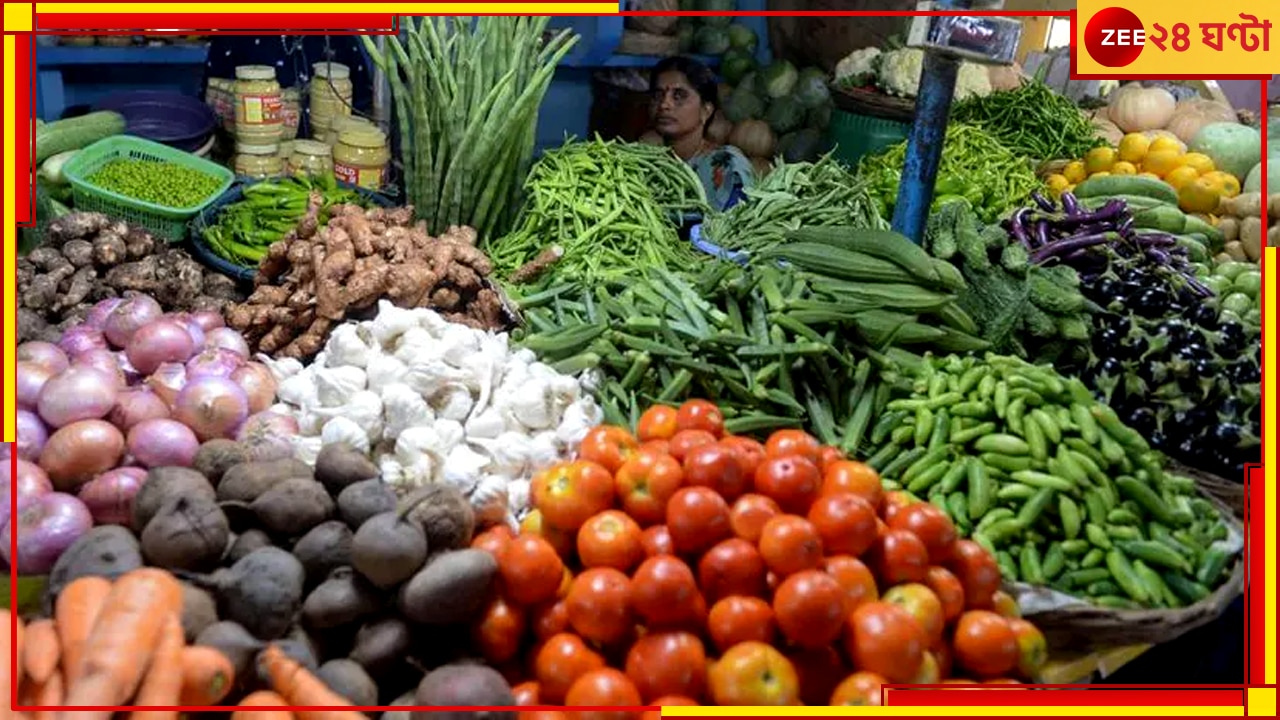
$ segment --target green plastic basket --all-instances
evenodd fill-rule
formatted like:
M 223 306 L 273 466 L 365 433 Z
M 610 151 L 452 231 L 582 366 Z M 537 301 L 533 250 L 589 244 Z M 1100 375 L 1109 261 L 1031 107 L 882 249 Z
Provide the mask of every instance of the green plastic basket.
M 883 149 L 907 139 L 910 123 L 835 109 L 828 127 L 828 138 L 836 147 L 834 154 L 837 159 L 853 167 L 865 155 L 877 153 Z
M 173 242 L 183 241 L 187 235 L 189 220 L 226 192 L 234 180 L 234 173 L 220 165 L 168 146 L 132 136 L 114 136 L 99 141 L 78 153 L 64 168 L 64 175 L 72 187 L 76 210 L 95 211 L 144 227 L 157 237 Z M 168 162 L 218 178 L 222 183 L 206 198 L 191 207 L 175 208 L 135 199 L 101 188 L 89 182 L 88 178 L 108 162 L 122 158 Z

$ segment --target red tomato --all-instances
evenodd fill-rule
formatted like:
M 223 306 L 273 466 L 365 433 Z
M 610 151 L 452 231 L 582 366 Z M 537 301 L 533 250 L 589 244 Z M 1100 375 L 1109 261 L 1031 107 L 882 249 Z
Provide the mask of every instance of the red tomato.
M 728 596 L 715 603 L 711 608 L 708 618 L 708 632 L 716 648 L 723 653 L 733 646 L 743 642 L 756 641 L 767 644 L 772 644 L 776 634 L 776 623 L 774 611 L 768 602 L 760 598 L 739 596 Z
M 704 430 L 693 429 L 678 431 L 668 442 L 668 453 L 681 464 L 689 451 L 697 447 L 716 444 L 717 440 L 716 436 Z
M 780 652 L 767 644 L 756 642 L 744 642 L 729 648 L 711 668 L 708 675 L 710 696 L 715 704 L 723 706 L 739 705 L 760 706 L 795 706 L 799 701 L 799 680 L 794 665 Z
M 526 515 L 520 523 L 520 533 L 538 536 L 549 542 L 561 558 L 570 558 L 574 551 L 576 543 L 576 531 L 565 531 L 552 526 L 546 522 L 540 510 L 534 509 Z
M 874 602 L 880 598 L 875 578 L 868 567 L 859 559 L 844 554 L 826 557 L 823 562 L 823 569 L 837 581 L 845 592 L 847 606 L 850 611 L 865 602 Z
M 735 536 L 753 543 L 757 543 L 766 522 L 782 513 L 781 509 L 773 499 L 759 494 L 749 493 L 738 498 L 731 507 L 730 518 L 733 531 Z
M 1020 618 L 1008 619 L 1009 626 L 1013 631 L 1017 641 L 1019 652 L 1017 671 L 1022 677 L 1035 681 L 1048 659 L 1048 653 L 1047 640 L 1041 631 L 1033 624 Z
M 766 571 L 765 563 L 755 545 L 739 538 L 730 538 L 715 545 L 703 555 L 698 564 L 699 586 L 708 602 L 714 603 L 720 599 L 731 595 L 752 596 L 763 596 L 766 590 Z
M 698 706 L 698 704 L 694 699 L 677 696 L 666 696 L 652 701 L 648 704 L 660 707 L 677 706 Z M 661 711 L 651 711 L 653 710 L 642 713 L 641 720 L 661 720 L 662 716 Z
M 642 450 L 626 460 L 615 474 L 615 489 L 623 510 L 643 527 L 663 522 L 667 505 L 672 495 L 682 486 L 684 474 L 679 462 L 669 455 Z
M 577 552 L 583 566 L 588 568 L 609 567 L 625 572 L 632 570 L 645 556 L 640 526 L 627 514 L 616 510 L 608 510 L 592 517 L 579 530 L 577 536 Z
M 791 645 L 807 649 L 815 649 L 827 646 L 840 637 L 847 614 L 846 594 L 837 581 L 820 570 L 802 570 L 787 577 L 778 588 L 773 599 L 773 609 L 781 632 Z
M 677 430 L 700 430 L 708 432 L 718 438 L 724 434 L 724 417 L 718 406 L 706 400 L 692 399 L 682 404 L 678 410 L 676 418 Z
M 696 447 L 689 451 L 683 462 L 684 483 L 689 486 L 698 486 L 710 488 L 719 494 L 727 501 L 733 501 L 747 490 L 748 479 L 742 473 L 741 466 L 733 451 L 720 444 Z
M 471 542 L 471 548 L 485 550 L 497 558 L 501 550 L 515 535 L 506 525 L 496 525 L 476 535 Z
M 626 430 L 620 427 L 608 425 L 600 425 L 589 430 L 579 445 L 578 459 L 594 462 L 602 466 L 611 473 L 615 473 L 622 464 L 639 449 L 639 441 Z
M 508 602 L 505 598 L 498 596 L 493 599 L 479 620 L 473 627 L 473 641 L 487 662 L 496 665 L 510 661 L 518 655 L 527 625 L 527 618 L 525 610 Z
M 955 661 L 978 676 L 989 678 L 1003 676 L 1017 667 L 1020 655 L 1017 639 L 1008 619 L 988 610 L 970 610 L 961 615 L 957 622 L 952 642 L 955 655 Z
M 883 696 L 882 686 L 889 682 L 886 678 L 875 673 L 863 671 L 859 671 L 850 675 L 839 684 L 832 695 L 829 702 L 829 706 L 882 706 Z
M 967 608 L 983 609 L 992 608 L 994 594 L 1000 589 L 1001 577 L 999 568 L 993 556 L 975 542 L 968 540 L 958 540 L 954 546 L 953 557 L 945 566 L 956 575 L 964 587 L 965 593 L 965 604 Z
M 1007 593 L 1002 590 L 997 590 L 992 596 L 990 609 L 1007 618 L 1012 619 L 1021 618 L 1021 612 L 1015 599 Z
M 653 439 L 641 443 L 640 450 L 654 453 L 658 455 L 666 456 L 670 455 L 671 441 L 666 439 Z
M 548 524 L 565 531 L 576 531 L 589 517 L 612 507 L 615 493 L 613 477 L 606 468 L 594 462 L 580 460 L 559 463 L 535 475 L 531 482 L 530 490 L 532 502 Z
M 783 515 L 770 520 L 765 524 L 759 544 L 760 553 L 768 569 L 782 578 L 802 570 L 818 568 L 821 564 L 823 554 L 821 540 L 812 524 L 802 517 L 791 515 Z
M 696 617 L 695 604 L 701 598 L 694 574 L 686 563 L 674 556 L 662 555 L 646 559 L 632 576 L 632 608 L 648 627 L 664 626 L 668 627 L 688 622 Z
M 851 493 L 859 496 L 871 504 L 873 508 L 879 509 L 884 496 L 880 475 L 870 466 L 860 462 L 848 460 L 839 460 L 823 467 L 823 479 L 821 491 L 822 495 L 841 493 Z
M 828 645 L 820 648 L 808 649 L 789 649 L 786 654 L 797 671 L 800 684 L 801 702 L 806 705 L 825 706 L 837 686 L 848 674 L 849 670 L 839 653 L 834 647 Z
M 504 548 L 498 560 L 499 570 L 505 588 L 511 600 L 520 605 L 531 605 L 554 599 L 564 577 L 564 565 L 556 551 L 547 541 L 537 535 L 523 534 L 511 540 Z
M 773 432 L 765 443 L 766 454 L 770 457 L 779 457 L 797 455 L 802 456 L 818 467 L 821 461 L 821 445 L 817 439 L 802 430 L 794 429 L 783 429 Z
M 909 531 L 889 529 L 872 546 L 870 554 L 871 565 L 875 570 L 876 576 L 887 585 L 893 585 L 911 582 L 921 582 L 925 579 L 929 565 L 928 551 L 923 542 Z
M 634 627 L 635 622 L 630 602 L 631 582 L 625 574 L 613 568 L 593 568 L 582 572 L 573 582 L 566 600 L 570 625 L 583 639 L 602 644 L 611 644 L 623 639 Z
M 528 681 L 515 685 L 511 690 L 517 706 L 536 706 L 540 704 L 539 695 L 539 684 L 535 681 Z
M 927 639 L 931 646 L 941 641 L 945 622 L 943 608 L 940 600 L 927 586 L 919 583 L 908 583 L 891 587 L 883 596 L 883 601 L 900 606 L 916 620 L 924 631 Z
M 566 707 L 612 706 L 617 707 L 632 707 L 641 705 L 641 697 L 634 683 L 623 673 L 612 668 L 600 668 L 586 673 L 579 677 L 569 689 L 566 698 Z M 638 719 L 640 713 L 635 711 L 575 711 L 579 720 L 631 720 Z
M 819 453 L 819 459 L 818 463 L 819 469 L 825 473 L 826 469 L 837 462 L 844 461 L 846 456 L 839 448 L 832 446 L 822 446 Z
M 920 668 L 927 643 L 924 632 L 914 618 L 898 606 L 882 602 L 874 602 L 861 605 L 852 612 L 846 624 L 844 638 L 846 650 L 857 668 L 879 674 L 896 683 L 907 683 L 914 679 Z
M 637 437 L 642 442 L 647 442 L 653 440 L 669 440 L 677 431 L 677 409 L 664 405 L 654 405 L 644 411 L 640 417 L 637 426 Z
M 674 695 L 696 698 L 703 697 L 706 681 L 707 657 L 702 642 L 695 635 L 685 632 L 668 632 L 648 633 L 638 639 L 628 652 L 625 663 L 626 674 L 636 685 L 644 702 L 651 703 L 664 696 Z
M 942 567 L 930 567 L 926 575 L 925 583 L 934 593 L 938 598 L 942 606 L 944 621 L 949 623 L 957 618 L 963 612 L 965 604 L 964 588 L 958 578 L 948 570 Z
M 804 516 L 819 494 L 821 485 L 820 473 L 815 463 L 799 455 L 768 456 L 758 467 L 754 479 L 756 492 L 774 499 L 785 512 Z
M 891 521 L 898 511 L 904 508 L 919 502 L 903 491 L 890 491 L 884 494 L 880 510 L 882 518 L 885 522 Z
M 729 507 L 721 496 L 706 487 L 686 487 L 677 491 L 668 503 L 666 513 L 666 524 L 677 554 L 699 554 L 720 541 L 731 536 Z
M 821 538 L 824 551 L 829 554 L 842 554 L 857 557 L 870 548 L 877 538 L 875 508 L 863 498 L 850 493 L 823 495 L 813 503 L 808 513 L 808 519 L 813 525 Z
M 720 445 L 731 450 L 742 471 L 742 476 L 746 482 L 751 482 L 758 466 L 765 458 L 764 445 L 750 438 L 739 436 L 727 436 L 720 440 Z
M 560 633 L 568 632 L 570 628 L 567 604 L 564 599 L 558 599 L 540 604 L 530 609 L 529 613 L 530 625 L 537 640 L 544 641 Z
M 597 653 L 588 648 L 579 636 L 567 633 L 561 633 L 550 638 L 538 649 L 535 661 L 535 675 L 539 685 L 541 701 L 550 704 L 561 704 L 573 683 L 586 673 L 604 667 L 604 659 Z
M 891 528 L 910 531 L 918 537 L 926 546 L 931 564 L 940 564 L 949 560 L 954 550 L 954 544 L 957 538 L 956 528 L 947 514 L 930 503 L 922 502 L 910 506 L 895 514 L 888 524 Z
M 656 525 L 646 529 L 642 535 L 642 544 L 646 558 L 661 555 L 674 555 L 675 551 L 668 528 L 664 525 Z

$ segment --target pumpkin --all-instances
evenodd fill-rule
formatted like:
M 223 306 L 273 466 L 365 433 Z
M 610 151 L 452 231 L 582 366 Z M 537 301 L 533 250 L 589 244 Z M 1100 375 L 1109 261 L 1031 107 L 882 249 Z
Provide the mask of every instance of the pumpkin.
M 1104 117 L 1099 117 L 1095 115 L 1091 121 L 1099 137 L 1103 138 L 1110 146 L 1118 146 L 1125 134 L 1117 125 Z
M 725 143 L 733 129 L 733 124 L 726 118 L 722 112 L 717 111 L 707 129 L 707 138 L 715 144 L 720 145 Z
M 1210 124 L 1220 122 L 1236 122 L 1237 118 L 1234 111 L 1223 103 L 1202 98 L 1193 98 L 1178 102 L 1172 119 L 1164 128 L 1177 136 L 1183 143 L 1189 143 L 1202 128 Z
M 761 120 L 748 119 L 735 125 L 728 139 L 729 144 L 736 147 L 749 157 L 757 157 L 768 158 L 773 156 L 776 146 L 776 137 L 768 124 Z
M 1125 132 L 1140 132 L 1164 128 L 1174 116 L 1177 102 L 1171 93 L 1161 88 L 1146 88 L 1125 86 L 1115 92 L 1109 106 L 1108 119 Z

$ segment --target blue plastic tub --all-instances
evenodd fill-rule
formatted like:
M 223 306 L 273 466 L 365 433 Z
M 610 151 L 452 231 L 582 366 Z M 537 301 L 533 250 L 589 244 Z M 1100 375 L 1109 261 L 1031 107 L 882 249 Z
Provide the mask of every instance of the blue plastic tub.
M 748 262 L 748 256 L 745 252 L 729 250 L 722 248 L 703 237 L 702 224 L 698 223 L 690 229 L 690 242 L 697 249 L 707 254 L 745 266 Z
M 108 110 L 120 113 L 126 120 L 126 134 L 140 137 L 188 152 L 194 152 L 203 146 L 215 129 L 217 119 L 210 107 L 198 99 L 174 92 L 144 90 L 113 94 L 96 104 L 95 110 Z

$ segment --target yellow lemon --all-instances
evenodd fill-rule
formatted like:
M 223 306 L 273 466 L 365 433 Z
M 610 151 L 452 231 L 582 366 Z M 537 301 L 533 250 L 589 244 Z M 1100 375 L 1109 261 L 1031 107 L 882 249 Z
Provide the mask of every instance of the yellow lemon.
M 1198 178 L 1180 187 L 1178 192 L 1179 206 L 1183 211 L 1191 213 L 1209 213 L 1216 210 L 1220 201 L 1220 194 L 1211 181 L 1205 178 Z
M 1070 183 L 1077 183 L 1085 179 L 1088 175 L 1086 171 L 1084 161 L 1076 160 L 1067 164 L 1064 168 L 1062 174 Z
M 1181 155 L 1180 151 L 1164 149 L 1160 150 L 1151 150 L 1146 157 L 1143 164 L 1144 170 L 1151 172 L 1161 177 L 1165 177 L 1170 172 L 1179 166 Z
M 1199 174 L 1203 174 L 1215 171 L 1216 169 L 1212 159 L 1201 153 L 1192 152 L 1184 154 L 1181 158 L 1181 165 L 1185 167 L 1193 167 Z
M 1135 175 L 1138 171 L 1133 163 L 1125 161 L 1119 161 L 1112 166 L 1111 172 L 1116 175 Z
M 1116 149 L 1108 147 L 1099 147 L 1089 150 L 1084 159 L 1084 166 L 1087 172 L 1091 175 L 1105 171 L 1109 171 L 1116 161 Z
M 1183 152 L 1184 146 L 1175 136 L 1161 134 L 1151 140 L 1148 149 L 1148 153 L 1160 151 L 1173 151 L 1179 153 Z
M 1120 160 L 1132 163 L 1139 163 L 1144 159 L 1151 144 L 1151 140 L 1141 133 L 1129 133 L 1123 137 L 1118 147 L 1118 156 Z
M 1195 180 L 1201 175 L 1192 167 L 1183 165 L 1173 169 L 1162 179 L 1176 189 L 1180 189 L 1185 185 Z
M 1239 181 L 1235 176 L 1223 171 L 1214 170 L 1206 173 L 1203 176 L 1224 197 L 1234 197 L 1240 194 L 1241 190 Z
M 1046 184 L 1051 191 L 1062 193 L 1071 183 L 1068 178 L 1061 174 L 1056 173 L 1047 176 L 1045 180 Z

